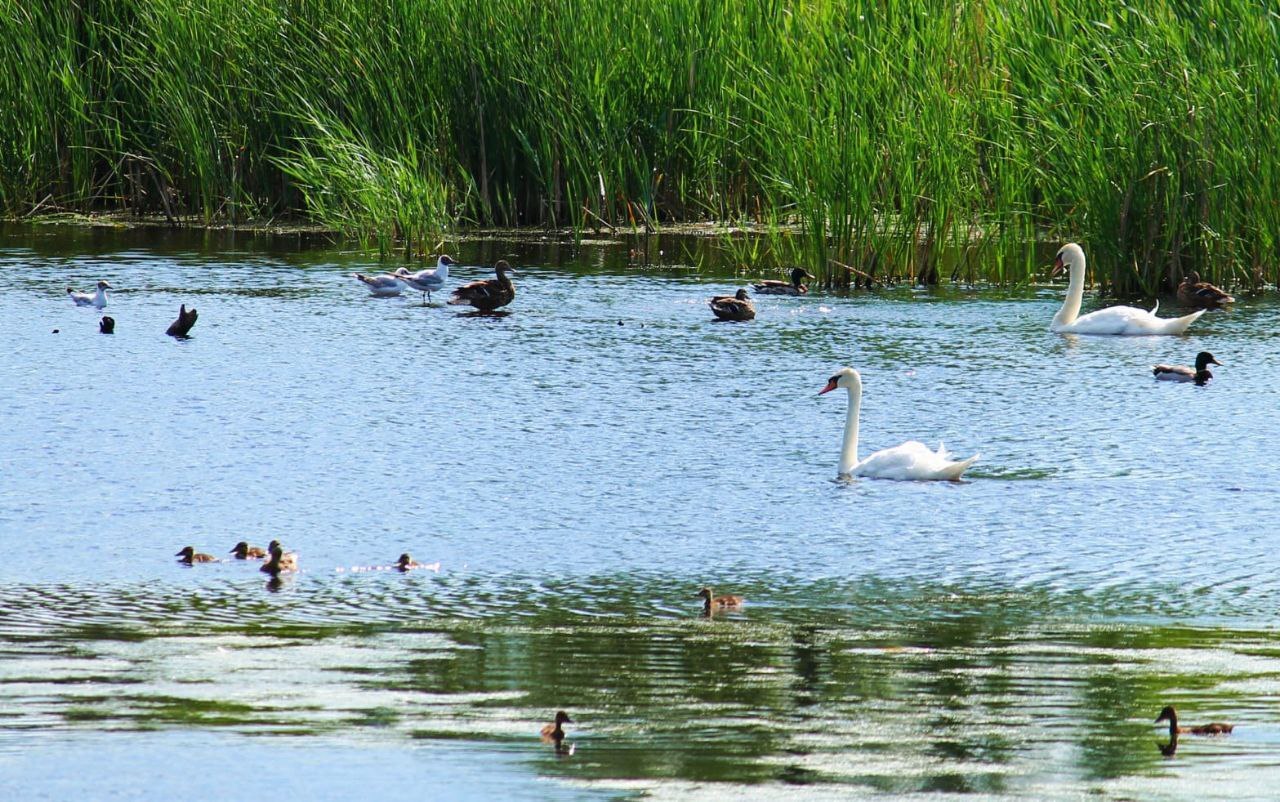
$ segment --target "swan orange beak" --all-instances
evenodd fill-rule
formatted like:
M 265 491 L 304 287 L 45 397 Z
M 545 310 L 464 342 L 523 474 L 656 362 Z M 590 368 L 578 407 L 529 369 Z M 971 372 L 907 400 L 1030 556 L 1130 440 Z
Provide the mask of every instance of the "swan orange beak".
M 1055 260 L 1055 262 L 1051 274 L 1051 278 L 1057 275 L 1062 271 L 1064 267 L 1064 263 L 1060 255 Z
M 828 381 L 827 385 L 817 395 L 821 395 L 837 389 L 837 381 L 833 379 Z

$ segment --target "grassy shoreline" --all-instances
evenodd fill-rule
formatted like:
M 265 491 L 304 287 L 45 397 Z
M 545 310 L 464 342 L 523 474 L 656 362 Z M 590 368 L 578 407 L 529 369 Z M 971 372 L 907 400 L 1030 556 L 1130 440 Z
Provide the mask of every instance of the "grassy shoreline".
M 836 287 L 857 278 L 838 263 L 878 277 L 946 280 L 949 250 L 968 248 L 991 282 L 1023 281 L 1034 268 L 1024 244 L 1050 238 L 1085 242 L 1098 278 L 1118 294 L 1167 292 L 1189 269 L 1225 284 L 1254 287 L 1280 278 L 1280 150 L 1267 146 L 1280 126 L 1280 15 L 1243 0 L 1198 3 L 1157 1 L 1136 10 L 1081 0 L 959 3 L 913 0 L 892 6 L 812 0 L 745 5 L 699 0 L 557 0 L 545 4 L 468 0 L 131 0 L 0 2 L 0 165 L 0 211 L 13 216 L 51 209 L 87 212 L 112 209 L 213 222 L 293 215 L 395 251 L 473 226 L 651 229 L 713 221 L 779 230 L 763 244 L 724 237 L 730 257 L 744 263 L 803 263 Z

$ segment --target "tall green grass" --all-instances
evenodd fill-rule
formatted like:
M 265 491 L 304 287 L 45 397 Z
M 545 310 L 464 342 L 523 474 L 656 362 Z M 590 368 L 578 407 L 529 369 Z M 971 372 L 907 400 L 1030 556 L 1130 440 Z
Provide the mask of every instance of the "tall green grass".
M 0 208 L 17 215 L 52 209 L 124 209 L 209 220 L 296 214 L 384 245 L 433 241 L 451 228 L 469 225 L 660 228 L 673 222 L 750 222 L 775 233 L 750 251 L 754 269 L 800 261 L 833 285 L 895 277 L 1019 281 L 1039 266 L 1019 246 L 1042 240 L 1080 240 L 1105 283 L 1119 293 L 1167 291 L 1190 269 L 1223 283 L 1252 286 L 1280 278 L 1280 149 L 1271 145 L 1280 126 L 1280 15 L 1253 0 L 1161 1 L 1127 6 L 1071 0 L 736 3 L 722 0 L 182 0 L 0 0 Z

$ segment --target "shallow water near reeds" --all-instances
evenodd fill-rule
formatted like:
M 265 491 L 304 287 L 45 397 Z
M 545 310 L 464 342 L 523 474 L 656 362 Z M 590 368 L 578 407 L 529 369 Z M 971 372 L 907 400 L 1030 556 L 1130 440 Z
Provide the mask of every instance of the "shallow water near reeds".
M 629 267 L 626 244 L 580 248 L 485 242 L 454 249 L 466 266 L 507 256 L 517 267 L 518 297 L 507 317 L 471 317 L 415 296 L 373 300 L 349 275 L 381 269 L 367 254 L 276 239 L 36 227 L 0 230 L 0 372 L 6 423 L 0 430 L 0 773 L 19 798 L 268 799 L 286 790 L 308 798 L 843 798 L 852 794 L 1059 798 L 1267 798 L 1280 780 L 1280 563 L 1272 534 L 1280 497 L 1276 460 L 1280 305 L 1271 294 L 1204 317 L 1187 338 L 1065 338 L 1046 331 L 1065 287 L 911 290 L 761 299 L 752 324 L 712 324 L 705 298 L 741 284 L 670 245 L 663 266 Z M 964 484 L 833 482 L 845 409 L 844 393 L 816 396 L 833 370 L 850 363 L 864 373 L 862 452 L 914 438 L 983 456 Z M 235 542 L 275 539 L 301 554 L 302 572 L 271 588 L 252 562 L 178 566 L 172 553 L 187 544 L 224 557 Z M 1205 348 L 1225 363 L 1209 388 L 1153 383 L 1149 363 L 1188 360 Z M 1188 721 L 1234 721 L 1232 737 L 1183 739 L 1170 759 L 1153 718 L 1168 703 Z M 116 334 L 99 335 L 97 311 L 73 307 L 63 289 L 109 279 Z M 703 584 L 748 597 L 743 611 L 704 620 L 694 595 Z M 572 755 L 559 755 L 535 735 L 559 708 L 570 712 Z M 201 312 L 188 341 L 162 335 L 181 302 Z M 373 570 L 408 551 L 440 572 Z M 485 273 L 465 266 L 450 284 Z

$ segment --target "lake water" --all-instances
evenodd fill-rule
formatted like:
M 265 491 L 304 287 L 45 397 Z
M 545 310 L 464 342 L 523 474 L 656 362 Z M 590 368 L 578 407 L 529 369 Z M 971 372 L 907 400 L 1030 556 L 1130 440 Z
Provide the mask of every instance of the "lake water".
M 478 265 L 504 256 L 517 266 L 518 296 L 507 317 L 466 317 L 437 298 L 372 299 L 349 275 L 382 269 L 365 253 L 241 235 L 137 233 L 44 226 L 0 229 L 0 547 L 0 774 L 19 799 L 272 799 L 285 790 L 301 798 L 454 799 L 826 799 L 862 795 L 988 798 L 1270 798 L 1280 783 L 1280 564 L 1273 531 L 1279 505 L 1280 309 L 1273 293 L 1203 317 L 1187 338 L 1073 338 L 1047 332 L 1065 284 L 1008 292 L 952 288 L 760 299 L 752 324 L 713 324 L 705 298 L 742 285 L 671 245 L 663 267 L 628 267 L 627 245 L 568 247 L 525 242 L 463 244 L 456 281 L 488 275 Z M 982 456 L 965 483 L 834 482 L 846 397 L 815 393 L 844 364 L 863 372 L 862 453 L 913 438 Z M 178 566 L 173 553 L 188 544 L 223 557 L 238 539 L 297 550 L 303 570 L 271 588 L 253 562 Z M 1183 739 L 1171 758 L 1153 718 L 1168 703 L 1188 721 L 1234 721 L 1231 737 Z M 1152 382 L 1151 362 L 1188 361 L 1205 348 L 1225 363 L 1208 388 Z M 97 310 L 73 307 L 64 287 L 85 288 L 108 279 L 116 334 L 99 335 Z M 705 620 L 695 594 L 702 585 L 748 597 L 743 611 Z M 571 756 L 540 742 L 536 731 L 564 708 Z M 163 336 L 181 302 L 200 310 L 190 340 Z M 391 563 L 404 550 L 441 571 L 357 570 Z

